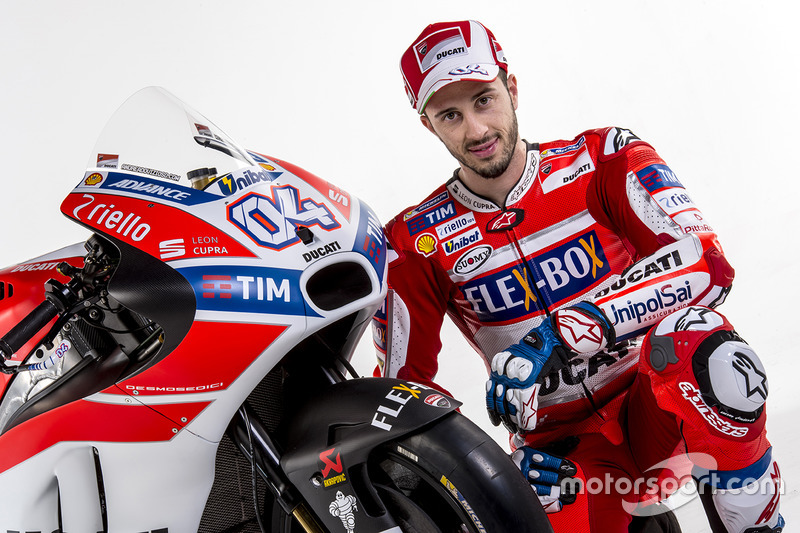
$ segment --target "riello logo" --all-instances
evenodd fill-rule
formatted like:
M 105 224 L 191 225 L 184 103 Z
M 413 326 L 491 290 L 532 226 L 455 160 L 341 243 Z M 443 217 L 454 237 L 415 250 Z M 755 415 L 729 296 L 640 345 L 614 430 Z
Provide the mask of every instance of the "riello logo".
M 115 204 L 95 203 L 95 196 L 88 194 L 82 195 L 86 201 L 74 209 L 72 214 L 76 219 L 103 230 L 113 231 L 117 234 L 137 242 L 143 240 L 152 228 L 142 220 L 141 216 L 123 209 L 117 209 Z

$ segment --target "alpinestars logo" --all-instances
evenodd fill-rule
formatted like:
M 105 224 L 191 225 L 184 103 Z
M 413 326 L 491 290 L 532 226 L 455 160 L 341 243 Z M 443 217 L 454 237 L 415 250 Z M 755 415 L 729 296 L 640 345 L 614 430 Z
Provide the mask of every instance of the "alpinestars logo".
M 684 398 L 692 405 L 711 427 L 724 434 L 739 438 L 747 435 L 749 428 L 734 425 L 724 420 L 714 412 L 712 408 L 708 406 L 702 398 L 700 391 L 692 384 L 688 382 L 680 382 L 678 386 Z
M 631 131 L 627 129 L 623 129 L 619 128 L 616 132 L 613 140 L 614 150 L 618 151 L 632 142 L 641 139 L 637 136 Z
M 516 226 L 521 223 L 524 217 L 524 213 L 523 209 L 511 208 L 505 211 L 504 211 L 487 223 L 487 232 L 498 232 L 508 230 Z
M 603 347 L 604 341 L 602 328 L 597 322 L 581 313 L 570 309 L 562 309 L 556 315 L 556 319 L 558 331 L 562 338 L 568 345 L 570 349 L 579 353 L 585 353 L 597 351 Z
M 676 332 L 681 331 L 696 330 L 707 331 L 717 326 L 707 327 L 697 327 L 703 325 L 707 326 L 711 325 L 710 319 L 718 314 L 708 308 L 694 307 L 689 307 L 681 317 L 677 320 L 674 328 Z
M 749 398 L 757 393 L 763 400 L 767 400 L 768 391 L 767 378 L 765 373 L 758 369 L 750 358 L 742 352 L 736 352 L 732 355 L 734 359 L 732 363 L 733 368 L 739 372 L 744 378 L 747 397 Z

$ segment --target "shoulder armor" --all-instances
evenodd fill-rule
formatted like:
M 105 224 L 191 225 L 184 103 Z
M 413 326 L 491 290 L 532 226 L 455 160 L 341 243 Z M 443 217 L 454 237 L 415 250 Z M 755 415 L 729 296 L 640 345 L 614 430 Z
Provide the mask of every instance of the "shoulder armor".
M 603 156 L 609 156 L 622 151 L 632 144 L 643 141 L 629 129 L 614 127 L 606 129 L 602 144 L 603 148 L 602 152 Z

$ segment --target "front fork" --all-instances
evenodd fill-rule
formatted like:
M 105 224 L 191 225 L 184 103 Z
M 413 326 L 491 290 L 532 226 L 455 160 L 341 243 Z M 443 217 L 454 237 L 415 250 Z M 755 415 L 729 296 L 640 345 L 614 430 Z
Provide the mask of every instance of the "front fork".
M 228 428 L 228 435 L 243 455 L 254 467 L 256 472 L 266 484 L 275 499 L 287 514 L 291 514 L 307 533 L 325 533 L 297 490 L 287 478 L 280 465 L 281 453 L 265 427 L 247 404 L 243 404 L 236 413 Z

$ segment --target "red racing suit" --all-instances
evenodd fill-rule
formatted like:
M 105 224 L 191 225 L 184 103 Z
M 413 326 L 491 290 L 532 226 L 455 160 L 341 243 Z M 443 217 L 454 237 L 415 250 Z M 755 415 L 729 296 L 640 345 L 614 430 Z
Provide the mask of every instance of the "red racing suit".
M 695 303 L 712 307 L 724 301 L 734 276 L 714 233 L 677 178 L 652 147 L 624 128 L 588 129 L 573 140 L 528 145 L 524 172 L 501 206 L 468 190 L 457 173 L 418 205 L 393 218 L 385 229 L 390 248 L 389 295 L 372 323 L 379 363 L 374 374 L 411 380 L 432 385 L 437 372 L 437 357 L 441 347 L 440 330 L 446 313 L 489 366 L 492 356 L 519 340 L 554 310 L 585 299 L 597 303 L 615 325 L 618 345 L 612 350 L 572 358 L 570 365 L 547 376 L 539 393 L 539 422 L 536 433 L 586 419 L 630 387 L 637 372 L 640 346 L 634 341 L 668 313 Z

